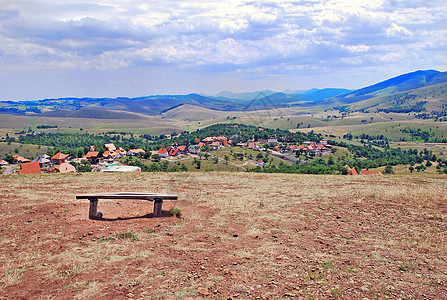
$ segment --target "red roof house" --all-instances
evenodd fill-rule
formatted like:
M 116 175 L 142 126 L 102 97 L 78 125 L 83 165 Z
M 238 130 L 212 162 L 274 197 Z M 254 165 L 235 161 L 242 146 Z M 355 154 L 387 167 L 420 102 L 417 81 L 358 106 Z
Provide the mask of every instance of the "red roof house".
M 39 162 L 36 161 L 36 162 L 23 163 L 20 165 L 21 169 L 19 170 L 19 174 L 40 174 L 41 172 Z
M 52 161 L 56 164 L 61 164 L 65 162 L 69 155 L 68 154 L 64 154 L 60 152 L 58 152 L 58 153 L 51 157 Z

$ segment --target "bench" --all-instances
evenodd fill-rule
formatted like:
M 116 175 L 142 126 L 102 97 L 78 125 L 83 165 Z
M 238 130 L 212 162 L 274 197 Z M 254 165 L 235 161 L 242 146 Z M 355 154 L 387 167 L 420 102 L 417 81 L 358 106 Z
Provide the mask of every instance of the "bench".
M 119 193 L 108 193 L 88 194 L 76 195 L 76 199 L 87 199 L 90 201 L 89 214 L 89 219 L 98 219 L 102 218 L 102 213 L 97 211 L 98 199 L 118 199 L 139 200 L 154 201 L 154 206 L 153 215 L 156 217 L 160 216 L 162 211 L 163 200 L 177 200 L 179 196 L 174 195 L 151 193 L 142 193 L 124 192 Z

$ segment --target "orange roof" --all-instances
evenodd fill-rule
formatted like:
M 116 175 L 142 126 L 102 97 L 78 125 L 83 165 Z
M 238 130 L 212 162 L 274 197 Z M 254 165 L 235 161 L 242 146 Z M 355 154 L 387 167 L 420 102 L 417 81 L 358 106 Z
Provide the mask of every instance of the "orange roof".
M 138 154 L 139 153 L 144 153 L 146 152 L 142 149 L 138 148 L 139 149 L 130 149 L 129 151 L 132 153 Z
M 349 169 L 348 172 L 349 175 L 358 175 L 358 174 L 355 168 L 351 168 L 353 169 Z
M 264 160 L 260 159 L 259 158 L 258 163 L 262 163 L 263 161 Z
M 303 149 L 304 147 L 304 145 L 300 145 L 296 148 L 299 149 Z
M 23 163 L 21 165 L 21 169 L 19 170 L 19 174 L 40 174 L 41 172 L 39 162 L 35 161 L 37 162 Z
M 219 146 L 222 144 L 219 142 L 214 142 L 210 145 L 213 146 Z
M 111 155 L 110 151 L 107 150 L 103 152 L 103 157 L 107 157 Z
M 27 159 L 20 155 L 14 155 L 13 158 L 17 161 L 22 163 L 31 162 L 31 160 Z
M 61 173 L 76 172 L 76 168 L 72 165 L 69 163 L 62 163 L 61 165 L 54 167 Z
M 109 151 L 113 151 L 117 149 L 116 148 L 114 144 L 112 143 L 108 143 L 110 144 L 106 144 L 103 146 L 109 150 Z
M 374 171 L 366 170 L 362 170 L 360 174 L 363 175 L 373 175 L 374 173 Z
M 158 152 L 158 153 L 165 154 L 167 151 L 167 149 L 161 148 L 160 148 Z
M 98 151 L 89 151 L 88 153 L 87 151 L 86 158 L 90 158 L 97 157 L 99 153 Z
M 252 147 L 256 144 L 253 142 L 249 142 L 248 145 L 250 147 Z
M 279 146 L 275 146 L 274 149 L 274 150 L 279 151 L 280 150 Z
M 296 146 L 294 145 L 290 145 L 289 148 L 292 149 L 292 150 L 296 148 Z
M 182 152 L 185 151 L 186 147 L 187 146 L 180 146 L 179 145 L 178 150 Z
M 69 156 L 68 154 L 64 154 L 60 152 L 58 152 L 58 153 L 51 157 L 51 159 L 56 160 L 61 160 L 65 159 Z
M 201 149 L 203 147 L 204 143 L 199 143 L 198 145 Z

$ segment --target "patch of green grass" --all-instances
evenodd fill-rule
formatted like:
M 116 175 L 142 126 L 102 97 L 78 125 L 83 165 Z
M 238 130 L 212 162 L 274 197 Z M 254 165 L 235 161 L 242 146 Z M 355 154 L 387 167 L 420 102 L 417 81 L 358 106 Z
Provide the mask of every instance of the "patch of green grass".
M 102 238 L 95 240 L 100 243 L 103 242 L 114 242 L 116 239 L 113 237 L 102 237 Z
M 181 209 L 177 207 L 173 207 L 170 211 L 170 214 L 177 217 L 177 218 L 181 218 L 183 216 L 182 211 Z
M 117 233 L 116 236 L 119 239 L 124 239 L 129 240 L 133 242 L 134 242 L 139 240 L 136 234 L 136 233 L 131 230 L 129 231 L 124 232 L 120 233 Z

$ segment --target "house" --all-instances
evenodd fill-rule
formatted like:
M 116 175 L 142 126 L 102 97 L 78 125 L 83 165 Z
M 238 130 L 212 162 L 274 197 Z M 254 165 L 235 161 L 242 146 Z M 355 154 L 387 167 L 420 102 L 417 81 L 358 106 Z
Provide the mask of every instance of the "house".
M 198 144 L 199 148 L 201 149 L 205 144 L 201 142 L 199 143 Z
M 164 158 L 168 156 L 169 154 L 167 150 L 168 149 L 160 148 L 158 152 L 159 156 Z
M 363 170 L 362 170 L 360 174 L 361 175 L 384 175 L 379 171 Z
M 203 139 L 202 138 L 202 142 L 208 145 L 209 144 L 213 143 L 214 141 L 212 137 L 207 137 Z
M 358 175 L 358 173 L 355 168 L 351 168 L 349 165 L 345 165 L 344 167 L 347 171 L 347 174 L 350 175 Z
M 19 174 L 40 174 L 41 172 L 39 162 L 35 161 L 36 162 L 21 163 L 20 167 Z
M 123 148 L 119 147 L 119 148 L 115 150 L 115 152 L 117 155 L 117 157 L 122 157 L 126 156 L 126 152 Z
M 65 162 L 66 162 L 67 159 L 69 155 L 68 154 L 64 154 L 60 152 L 58 152 L 58 153 L 51 157 L 52 162 L 59 165 Z
M 100 162 L 103 158 L 99 156 L 99 152 L 97 151 L 88 151 L 85 157 L 91 164 L 96 164 L 100 163 Z
M 190 152 L 192 154 L 196 154 L 200 153 L 201 149 L 199 146 L 200 145 L 190 145 L 188 148 L 188 152 Z
M 4 160 L 0 160 L 0 166 L 5 165 L 9 164 L 8 163 L 8 162 Z
M 100 170 L 100 172 L 141 172 L 141 168 L 136 166 L 111 166 Z
M 350 169 L 348 171 L 348 175 L 358 175 L 358 174 L 355 168 Z
M 323 144 L 321 145 L 326 146 L 328 144 L 327 141 L 323 139 L 323 140 L 320 141 L 319 144 Z
M 271 138 L 273 139 L 268 139 L 267 142 L 269 145 L 269 146 L 274 145 L 274 146 L 278 145 L 278 143 L 277 139 L 275 139 Z
M 108 143 L 110 144 L 104 144 L 104 148 L 111 152 L 116 150 L 116 148 L 114 144 L 112 143 Z
M 178 153 L 178 148 L 171 148 L 169 152 L 169 155 L 172 156 L 176 156 Z
M 67 162 L 60 164 L 61 165 L 55 167 L 56 171 L 62 173 L 76 172 L 76 168 L 72 165 L 70 163 L 66 163 Z
M 258 166 L 263 167 L 264 165 L 264 161 L 261 159 L 259 159 L 257 163 Z
M 179 154 L 183 154 L 183 155 L 187 153 L 187 149 L 186 146 L 180 146 L 176 149 L 178 149 Z
M 253 142 L 249 142 L 247 146 L 247 148 L 252 149 L 255 147 L 255 143 Z
M 214 150 L 217 150 L 223 147 L 221 143 L 221 142 L 216 141 L 216 142 L 211 143 L 211 145 L 209 146 L 213 147 Z
M 31 162 L 31 160 L 27 159 L 20 155 L 13 155 L 14 161 L 16 163 L 24 163 Z
M 45 154 L 41 156 L 37 156 L 33 161 L 33 162 L 38 161 L 41 168 L 46 168 L 51 166 L 51 163 L 50 156 L 49 156 L 46 154 Z
M 143 153 L 144 153 L 146 152 L 142 149 L 138 148 L 139 149 L 130 149 L 126 154 L 130 156 L 140 155 L 138 154 Z

